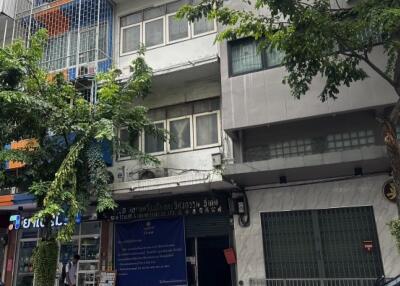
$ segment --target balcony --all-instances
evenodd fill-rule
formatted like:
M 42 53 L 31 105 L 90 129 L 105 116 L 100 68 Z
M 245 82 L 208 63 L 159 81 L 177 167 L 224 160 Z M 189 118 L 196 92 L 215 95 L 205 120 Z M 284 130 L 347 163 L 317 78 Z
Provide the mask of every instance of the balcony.
M 48 32 L 49 38 L 45 50 L 42 65 L 45 69 L 51 72 L 62 72 L 68 80 L 74 80 L 81 77 L 91 76 L 98 72 L 106 71 L 111 67 L 112 59 L 113 5 L 107 0 L 38 0 L 34 1 L 22 0 L 18 2 L 16 13 L 16 20 L 14 26 L 13 40 L 19 39 L 25 41 L 29 40 L 29 37 L 40 29 L 45 28 Z
M 319 118 L 286 124 L 243 130 L 241 134 L 241 141 L 233 144 L 241 145 L 241 152 L 236 151 L 235 164 L 226 165 L 224 175 L 228 180 L 232 179 L 238 183 L 245 186 L 268 184 L 344 176 L 388 171 L 390 167 L 384 144 L 382 140 L 380 127 L 370 112 L 360 112 L 355 114 L 339 115 L 334 118 Z

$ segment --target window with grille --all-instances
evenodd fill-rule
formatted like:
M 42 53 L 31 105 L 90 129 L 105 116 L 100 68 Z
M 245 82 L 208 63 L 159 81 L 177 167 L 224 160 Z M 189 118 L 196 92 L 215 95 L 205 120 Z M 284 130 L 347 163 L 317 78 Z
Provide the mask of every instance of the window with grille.
M 261 213 L 266 275 L 267 278 L 377 278 L 384 274 L 374 216 L 372 207 L 355 207 L 353 208 L 342 208 L 318 210 Z M 364 241 L 372 241 L 373 248 L 369 251 L 364 248 Z

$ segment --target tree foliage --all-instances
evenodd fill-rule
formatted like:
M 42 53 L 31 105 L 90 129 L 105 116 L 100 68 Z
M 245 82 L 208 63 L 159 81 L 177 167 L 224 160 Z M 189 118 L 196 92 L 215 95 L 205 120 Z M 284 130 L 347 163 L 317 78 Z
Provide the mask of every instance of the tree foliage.
M 104 144 L 108 144 L 114 148 L 125 148 L 138 159 L 146 161 L 157 162 L 155 158 L 142 153 L 130 146 L 125 146 L 119 142 L 116 130 L 124 125 L 132 132 L 146 131 L 160 136 L 164 136 L 147 117 L 147 109 L 133 104 L 135 98 L 146 96 L 150 91 L 152 79 L 152 69 L 145 63 L 142 52 L 132 63 L 132 76 L 124 83 L 117 81 L 121 73 L 115 69 L 99 75 L 92 79 L 98 87 L 96 103 L 86 100 L 78 85 L 66 80 L 62 74 L 50 74 L 41 67 L 43 48 L 47 41 L 46 31 L 41 30 L 31 38 L 27 49 L 22 42 L 17 42 L 9 47 L 0 50 L 0 159 L 27 163 L 22 171 L 14 172 L 0 166 L 0 187 L 20 186 L 30 190 L 37 198 L 38 208 L 35 218 L 42 219 L 48 227 L 52 218 L 60 214 L 68 218 L 68 224 L 54 234 L 49 227 L 43 235 L 44 239 L 50 241 L 57 235 L 58 239 L 69 240 L 74 231 L 75 217 L 91 203 L 95 204 L 99 212 L 114 208 L 115 204 L 108 186 L 109 178 L 102 150 Z M 13 141 L 34 138 L 37 144 L 20 150 L 7 150 L 3 147 Z
M 400 98 L 400 0 L 357 0 L 353 1 L 331 0 L 242 0 L 240 9 L 235 9 L 231 3 L 223 0 L 203 0 L 196 6 L 185 5 L 178 13 L 178 17 L 185 17 L 192 21 L 204 17 L 215 19 L 224 27 L 217 37 L 216 41 L 229 40 L 245 37 L 252 37 L 258 41 L 260 50 L 272 47 L 284 52 L 283 64 L 287 70 L 287 74 L 282 81 L 290 86 L 292 95 L 299 99 L 309 90 L 314 79 L 323 80 L 325 84 L 320 93 L 320 100 L 325 101 L 338 98 L 340 86 L 348 86 L 357 81 L 363 80 L 369 76 L 363 66 L 367 66 L 393 87 L 394 91 Z M 382 124 L 385 144 L 388 152 L 397 193 L 397 204 L 400 217 L 400 150 L 396 130 L 400 117 L 400 99 L 393 109 L 379 119 Z M 383 55 L 387 60 L 384 67 L 374 62 L 370 54 L 379 47 L 383 51 Z M 393 233 L 400 244 L 398 227 L 400 220 L 394 220 L 390 225 Z

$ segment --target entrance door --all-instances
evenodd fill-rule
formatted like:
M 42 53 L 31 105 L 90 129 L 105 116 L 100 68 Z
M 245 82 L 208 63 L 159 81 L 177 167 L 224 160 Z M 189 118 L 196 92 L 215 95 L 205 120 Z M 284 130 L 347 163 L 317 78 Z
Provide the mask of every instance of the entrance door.
M 187 269 L 188 279 L 188 286 L 231 286 L 232 284 L 230 267 L 225 260 L 224 249 L 229 248 L 229 236 L 213 236 L 211 237 L 204 237 L 190 238 L 186 240 Z
M 219 237 L 205 237 L 197 239 L 198 253 L 198 270 L 199 286 L 232 286 L 231 278 L 230 267 L 226 262 L 223 250 L 229 247 L 229 240 L 228 236 L 221 236 Z

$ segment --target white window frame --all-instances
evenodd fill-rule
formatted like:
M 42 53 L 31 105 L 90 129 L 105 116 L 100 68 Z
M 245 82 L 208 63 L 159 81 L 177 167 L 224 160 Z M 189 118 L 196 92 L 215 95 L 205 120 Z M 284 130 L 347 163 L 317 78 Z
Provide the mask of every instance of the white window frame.
M 159 17 L 150 19 L 142 22 L 142 39 L 141 41 L 145 46 L 148 50 L 164 46 L 166 43 L 166 24 L 165 15 Z M 163 37 L 163 42 L 160 44 L 149 47 L 147 46 L 146 39 L 146 25 L 147 23 L 156 21 L 162 19 L 163 25 L 163 33 L 162 31 Z
M 188 151 L 193 150 L 193 144 L 194 146 L 193 137 L 193 116 L 191 115 L 186 115 L 188 116 L 184 116 L 175 118 L 167 119 L 167 125 L 168 137 L 167 152 L 170 153 L 175 153 L 184 151 Z M 171 150 L 170 141 L 170 122 L 181 120 L 183 119 L 189 119 L 190 133 L 190 146 L 186 148 Z
M 155 152 L 147 153 L 145 147 L 145 139 L 146 135 L 145 132 L 143 132 L 142 141 L 143 150 L 141 150 L 147 154 L 156 155 L 162 155 L 167 153 L 167 142 L 168 140 L 163 142 L 164 148 L 164 150 L 159 152 Z M 167 123 L 166 120 L 162 120 L 158 121 L 154 121 L 153 124 L 158 124 L 162 123 L 163 125 L 163 129 L 166 130 L 167 126 L 166 128 Z
M 123 30 L 134 27 L 134 26 L 138 26 L 140 27 L 139 40 L 141 46 L 143 43 L 143 22 L 139 22 L 141 23 L 132 24 L 127 26 L 121 27 L 120 28 L 120 56 L 124 56 L 136 53 L 140 50 L 139 49 L 126 52 L 123 52 L 123 41 L 124 39 L 123 34 L 124 36 Z
M 170 13 L 165 15 L 166 21 L 165 29 L 166 31 L 166 43 L 169 44 L 176 43 L 182 41 L 187 40 L 191 38 L 192 31 L 191 30 L 191 22 L 188 21 L 188 32 L 187 37 L 171 41 L 169 39 L 169 21 L 170 16 L 174 16 L 178 13 L 175 12 L 174 13 Z
M 194 140 L 194 149 L 201 149 L 219 146 L 221 145 L 221 128 L 220 111 L 218 110 L 215 111 L 207 112 L 196 114 L 193 115 L 193 120 L 194 130 L 193 134 Z M 197 120 L 196 122 L 197 117 L 201 117 L 203 116 L 210 115 L 213 114 L 217 114 L 217 130 L 218 142 L 210 144 L 197 146 L 197 142 Z
M 128 127 L 120 127 L 118 130 L 118 137 L 119 141 L 118 144 L 118 148 L 116 156 L 117 161 L 122 161 L 131 160 L 132 158 L 132 156 L 129 156 L 121 157 L 120 152 L 120 134 L 121 130 L 128 130 Z M 138 150 L 141 151 L 142 149 L 142 132 L 139 132 L 138 137 L 139 135 L 138 142 Z
M 215 19 L 213 20 L 214 24 L 214 28 L 213 30 L 202 33 L 195 35 L 194 32 L 194 22 L 189 23 L 191 24 L 191 37 L 194 38 L 200 37 L 210 34 L 216 33 L 217 31 L 217 24 Z

